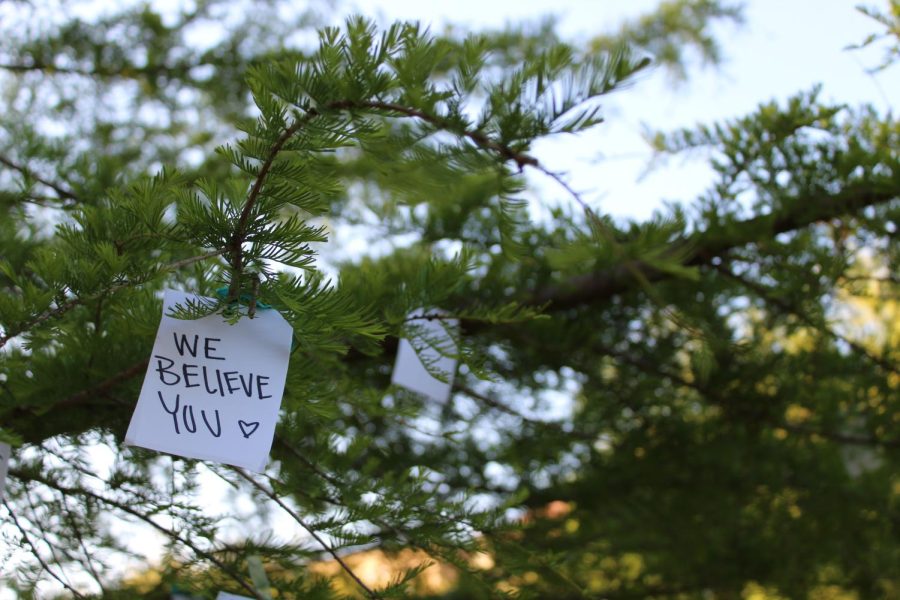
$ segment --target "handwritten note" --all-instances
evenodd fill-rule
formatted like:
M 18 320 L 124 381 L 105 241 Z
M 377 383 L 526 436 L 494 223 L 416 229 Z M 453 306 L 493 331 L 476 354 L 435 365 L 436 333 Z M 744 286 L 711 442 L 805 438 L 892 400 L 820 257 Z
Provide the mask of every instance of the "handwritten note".
M 291 326 L 274 310 L 258 311 L 254 319 L 244 318 L 230 326 L 221 315 L 212 315 L 194 320 L 178 320 L 167 315 L 176 305 L 200 298 L 169 289 L 165 294 L 162 317 L 141 392 L 125 438 L 126 443 L 191 458 L 205 459 L 243 467 L 258 472 L 264 470 L 271 447 L 285 383 L 292 336 Z
M 5 485 L 9 460 L 11 456 L 11 448 L 7 443 L 0 442 L 0 499 L 4 498 Z
M 458 351 L 452 333 L 458 329 L 458 320 L 443 318 L 441 311 L 433 310 L 425 311 L 421 309 L 411 312 L 408 318 L 408 327 L 411 331 L 413 342 L 405 338 L 400 339 L 395 365 L 392 376 L 392 383 L 423 395 L 437 402 L 445 402 L 449 397 L 457 363 L 455 356 Z

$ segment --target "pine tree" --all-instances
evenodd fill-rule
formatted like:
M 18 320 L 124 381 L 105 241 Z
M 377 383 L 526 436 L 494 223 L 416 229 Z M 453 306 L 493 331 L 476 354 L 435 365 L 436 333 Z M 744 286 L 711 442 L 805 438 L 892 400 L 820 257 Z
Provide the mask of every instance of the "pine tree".
M 652 136 L 658 154 L 708 153 L 717 178 L 692 206 L 671 206 L 645 222 L 616 222 L 591 207 L 531 153 L 536 141 L 597 126 L 605 96 L 631 84 L 654 60 L 683 77 L 687 49 L 715 62 L 719 54 L 710 23 L 740 17 L 740 11 L 709 0 L 674 0 L 582 49 L 562 41 L 548 27 L 474 35 L 436 35 L 413 23 L 381 28 L 354 16 L 341 28 L 322 27 L 312 52 L 271 44 L 314 17 L 284 22 L 257 8 L 215 46 L 199 51 L 187 42 L 196 25 L 233 9 L 210 1 L 169 21 L 147 6 L 89 20 L 65 20 L 42 32 L 19 26 L 45 8 L 17 8 L 0 51 L 6 109 L 0 117 L 0 328 L 0 439 L 13 445 L 2 532 L 17 570 L 2 577 L 22 597 L 33 597 L 39 581 L 55 580 L 73 597 L 168 597 L 173 585 L 206 598 L 220 589 L 264 599 L 249 573 L 248 559 L 259 555 L 280 598 L 409 597 L 430 561 L 454 566 L 456 577 L 446 597 L 735 597 L 757 591 L 789 597 L 894 597 L 900 590 L 898 516 L 897 240 L 900 128 L 890 114 L 827 104 L 814 89 L 732 121 Z M 160 290 L 178 288 L 216 300 L 180 309 L 185 320 L 217 312 L 239 321 L 266 304 L 290 322 L 296 338 L 270 467 L 262 477 L 222 465 L 167 456 L 121 444 L 160 319 Z M 427 317 L 460 321 L 453 358 L 460 361 L 451 399 L 440 404 L 389 384 L 399 338 L 430 345 L 412 314 L 423 307 Z M 286 511 L 306 536 L 301 544 L 266 528 L 237 541 L 221 537 L 229 505 L 211 507 L 197 494 L 199 478 L 212 475 L 254 500 L 263 525 L 271 511 Z M 159 532 L 169 541 L 156 586 L 140 592 L 115 580 L 111 567 L 125 551 L 110 516 Z M 415 552 L 422 559 L 391 583 L 377 588 L 359 578 L 346 556 L 360 549 Z M 567 196 L 545 221 L 531 220 L 525 202 L 529 173 L 551 178 Z M 334 229 L 356 225 L 395 242 L 360 257 L 330 247 Z M 571 415 L 543 419 L 542 408 L 561 394 L 573 399 Z M 344 574 L 323 579 L 310 565 L 333 559 Z M 896 3 L 880 20 L 896 33 Z M 853 309 L 869 311 L 862 327 L 846 316 Z M 81 588 L 73 574 L 94 580 Z

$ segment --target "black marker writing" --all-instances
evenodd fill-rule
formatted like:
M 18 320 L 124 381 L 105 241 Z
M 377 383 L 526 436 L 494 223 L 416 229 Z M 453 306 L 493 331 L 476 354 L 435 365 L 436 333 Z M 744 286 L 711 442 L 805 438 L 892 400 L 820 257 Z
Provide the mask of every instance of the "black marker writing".
M 244 438 L 247 439 L 257 430 L 260 424 L 259 422 L 246 422 L 242 420 L 238 420 L 238 424 L 241 432 Z
M 265 385 L 268 385 L 268 381 L 271 377 L 257 375 L 257 395 L 260 400 L 270 398 L 273 396 L 271 394 L 267 395 L 263 395 L 262 387 Z
M 206 337 L 204 343 L 204 351 L 206 359 L 221 360 L 225 360 L 225 357 L 216 356 L 212 356 L 211 353 L 217 349 L 211 347 L 210 342 L 214 341 L 218 342 L 222 340 L 218 338 L 210 338 Z
M 170 411 L 163 397 L 161 392 L 158 392 L 158 396 L 161 403 L 165 411 L 173 417 L 174 426 L 176 434 L 180 434 L 180 430 L 179 430 L 177 414 L 180 402 L 180 395 L 176 395 L 176 399 L 174 408 Z
M 160 355 L 154 355 L 155 363 L 153 371 L 157 373 L 159 382 L 167 386 L 181 385 L 185 388 L 204 387 L 206 393 L 211 395 L 218 394 L 222 397 L 242 392 L 248 399 L 255 396 L 261 400 L 271 398 L 272 394 L 266 394 L 264 388 L 270 385 L 270 376 L 263 376 L 250 372 L 226 371 L 192 363 L 183 363 L 176 366 L 176 360 Z
M 229 371 L 223 373 L 224 378 L 227 386 L 228 386 L 228 390 L 229 394 L 233 394 L 233 393 L 241 388 L 232 385 L 233 377 L 238 375 L 237 371 Z
M 181 378 L 170 369 L 175 364 L 173 359 L 157 355 L 153 355 L 157 360 L 157 366 L 155 370 L 159 375 L 161 382 L 166 385 L 175 385 L 180 382 Z M 162 361 L 168 361 L 168 364 L 164 366 Z
M 197 365 L 190 364 L 184 364 L 182 369 L 183 373 L 183 379 L 185 388 L 199 387 L 199 383 L 190 384 L 190 378 L 197 377 L 197 373 L 194 371 L 197 367 Z
M 198 335 L 193 335 L 193 347 L 189 343 L 186 335 L 182 334 L 180 336 L 181 340 L 179 343 L 179 334 L 173 332 L 173 335 L 176 349 L 180 356 L 184 356 L 185 349 L 195 358 L 197 355 L 197 349 Z
M 185 404 L 182 413 L 182 417 L 184 424 L 186 430 L 191 433 L 196 433 L 197 428 L 192 405 Z M 190 417 L 190 423 L 189 425 L 188 417 Z
M 221 378 L 219 370 L 215 370 L 216 379 L 218 382 L 218 386 L 210 389 L 208 374 L 206 369 L 203 369 L 203 373 L 204 385 L 205 389 L 208 394 L 213 394 L 218 393 L 222 396 L 224 396 L 224 392 L 222 390 L 222 385 Z
M 186 350 L 192 357 L 197 358 L 197 352 L 199 336 L 194 334 L 193 338 L 193 342 L 189 341 L 188 336 L 184 334 L 173 332 L 175 347 L 179 355 L 183 357 Z M 204 342 L 203 346 L 205 358 L 212 360 L 225 360 L 225 357 L 219 356 L 215 356 L 211 353 L 218 351 L 211 342 L 220 342 L 221 338 L 214 338 L 204 337 Z
M 198 429 L 193 405 L 186 403 L 182 406 L 180 400 L 180 394 L 176 395 L 174 407 L 170 408 L 161 392 L 157 392 L 164 411 L 172 416 L 175 433 L 180 436 L 182 430 L 179 426 L 178 412 L 181 407 L 181 418 L 186 432 L 194 434 Z M 217 438 L 221 437 L 222 431 L 220 415 L 218 410 L 213 411 L 215 418 L 215 427 L 213 427 L 207 415 L 207 411 L 203 409 L 200 411 L 202 420 L 208 430 L 213 437 Z
M 207 428 L 213 436 L 217 438 L 221 436 L 221 424 L 218 410 L 215 410 L 216 426 L 216 431 L 214 431 L 207 419 L 205 410 L 201 410 L 201 416 Z

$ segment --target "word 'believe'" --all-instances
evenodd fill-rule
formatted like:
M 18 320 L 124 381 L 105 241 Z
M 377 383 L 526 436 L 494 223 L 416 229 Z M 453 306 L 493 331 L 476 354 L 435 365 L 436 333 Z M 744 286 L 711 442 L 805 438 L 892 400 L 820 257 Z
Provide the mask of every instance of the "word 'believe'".
M 156 362 L 155 370 L 161 383 L 167 386 L 183 385 L 186 389 L 203 386 L 207 394 L 231 395 L 241 391 L 249 398 L 256 397 L 261 400 L 271 398 L 272 394 L 266 394 L 263 389 L 269 385 L 270 377 L 251 373 L 243 373 L 234 370 L 226 371 L 197 364 L 183 363 L 179 367 L 175 367 L 175 360 L 162 355 L 154 355 Z M 173 332 L 175 347 L 179 355 L 184 357 L 186 351 L 191 357 L 198 358 L 199 335 L 194 335 L 192 344 L 186 335 Z M 205 337 L 202 347 L 204 357 L 209 360 L 224 360 L 226 358 L 214 355 L 217 351 L 213 343 L 222 339 Z

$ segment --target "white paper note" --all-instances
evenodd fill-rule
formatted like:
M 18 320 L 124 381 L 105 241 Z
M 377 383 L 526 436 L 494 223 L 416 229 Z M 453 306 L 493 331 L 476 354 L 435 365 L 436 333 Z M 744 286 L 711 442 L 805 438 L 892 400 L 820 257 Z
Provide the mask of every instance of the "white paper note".
M 125 439 L 126 443 L 191 458 L 204 459 L 239 466 L 258 472 L 264 469 L 270 452 L 284 388 L 293 333 L 289 324 L 274 310 L 259 310 L 253 319 L 243 317 L 237 324 L 229 325 L 220 314 L 193 320 L 179 320 L 166 316 L 176 304 L 184 305 L 190 299 L 201 300 L 182 292 L 167 290 L 164 297 L 163 314 L 140 395 Z
M 441 311 L 433 309 L 426 311 L 420 309 L 410 313 L 408 327 L 413 328 L 414 338 L 413 343 L 404 338 L 400 339 L 395 365 L 392 376 L 392 383 L 421 394 L 437 402 L 444 402 L 448 399 L 456 369 L 457 361 L 454 356 L 458 352 L 456 344 L 451 334 L 457 332 L 459 322 L 455 319 L 431 318 L 420 318 L 426 315 L 443 315 Z M 441 374 L 440 380 L 431 373 Z
M 235 595 L 225 592 L 219 592 L 218 597 L 217 595 L 216 600 L 252 600 L 248 597 Z
M 11 448 L 7 443 L 0 442 L 0 499 L 4 498 L 5 485 L 9 460 L 11 456 Z

